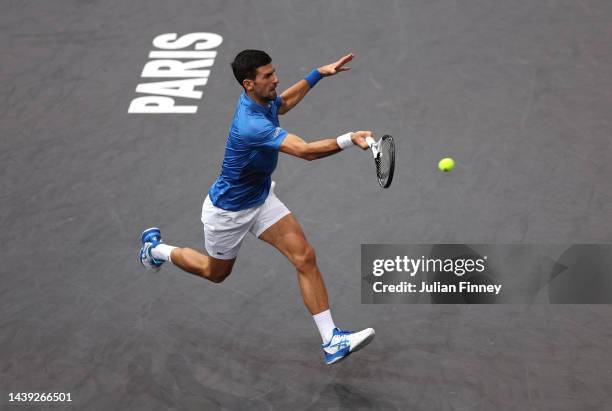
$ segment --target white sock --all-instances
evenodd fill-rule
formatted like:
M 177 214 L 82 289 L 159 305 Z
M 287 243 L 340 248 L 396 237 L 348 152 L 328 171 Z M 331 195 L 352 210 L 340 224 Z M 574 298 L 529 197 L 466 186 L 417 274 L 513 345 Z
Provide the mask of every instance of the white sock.
M 169 261 L 172 262 L 170 257 L 171 253 L 176 247 L 175 247 L 163 243 L 159 244 L 151 250 L 151 255 L 157 260 Z
M 312 316 L 317 326 L 322 338 L 324 344 L 326 344 L 331 340 L 335 326 L 334 322 L 332 318 L 330 310 L 327 310 Z

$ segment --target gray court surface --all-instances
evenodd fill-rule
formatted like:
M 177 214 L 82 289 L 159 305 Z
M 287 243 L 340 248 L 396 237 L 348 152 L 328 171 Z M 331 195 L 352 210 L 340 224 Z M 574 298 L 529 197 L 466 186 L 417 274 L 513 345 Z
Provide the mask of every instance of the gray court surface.
M 146 410 L 179 409 L 335 410 L 340 409 L 443 410 L 611 410 L 612 389 L 612 309 L 606 305 L 362 305 L 360 299 L 360 245 L 364 243 L 611 243 L 612 199 L 612 3 L 603 0 L 483 1 L 212 1 L 4 1 L 0 4 L 0 251 L 0 407 L 13 409 Z M 318 332 L 302 302 L 293 268 L 274 248 L 247 236 L 231 277 L 219 286 L 165 265 L 159 274 L 146 273 L 138 261 L 139 235 L 144 228 L 159 225 L 167 243 L 203 249 L 200 205 L 218 173 L 235 103 L 241 91 L 228 67 L 235 54 L 246 47 L 269 51 L 284 89 L 300 79 L 313 67 L 331 62 L 348 52 L 356 53 L 352 71 L 321 81 L 295 110 L 280 119 L 282 127 L 310 141 L 364 128 L 394 135 L 398 145 L 395 181 L 387 191 L 377 187 L 370 154 L 354 149 L 312 163 L 281 154 L 275 177 L 277 195 L 294 211 L 314 248 L 329 291 L 334 320 L 343 328 L 375 327 L 377 334 L 371 345 L 335 367 L 324 366 Z M 153 81 L 140 77 L 155 38 L 162 33 L 217 32 L 223 39 L 194 114 L 127 114 L 138 84 Z M 20 392 L 71 392 L 72 403 L 9 403 L 9 394 Z M 458 164 L 451 174 L 437 171 L 438 159 L 452 155 Z

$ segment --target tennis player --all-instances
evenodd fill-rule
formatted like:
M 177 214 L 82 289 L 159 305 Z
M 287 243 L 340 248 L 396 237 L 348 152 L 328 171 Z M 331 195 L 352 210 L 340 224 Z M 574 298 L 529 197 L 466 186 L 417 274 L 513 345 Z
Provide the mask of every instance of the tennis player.
M 356 332 L 340 330 L 335 326 L 329 307 L 327 291 L 316 261 L 315 253 L 296 218 L 274 193 L 274 185 L 271 176 L 276 167 L 279 151 L 310 161 L 331 155 L 353 146 L 368 149 L 365 138 L 373 135 L 369 130 L 345 133 L 336 138 L 325 139 L 308 143 L 280 127 L 278 117 L 294 108 L 321 79 L 349 70 L 345 65 L 353 59 L 353 54 L 349 54 L 330 64 L 314 69 L 305 77 L 279 95 L 276 91 L 279 81 L 269 55 L 260 50 L 244 50 L 237 55 L 231 65 L 235 78 L 244 90 L 238 101 L 226 144 L 225 153 L 220 175 L 211 187 L 203 204 L 201 219 L 203 223 L 206 255 L 188 247 L 176 247 L 163 243 L 159 228 L 149 228 L 141 234 L 140 260 L 146 269 L 157 271 L 167 261 L 188 272 L 220 284 L 231 272 L 243 239 L 248 232 L 277 248 L 295 266 L 304 303 L 312 315 L 322 337 L 325 362 L 329 364 L 335 363 L 368 344 L 376 332 L 371 328 Z

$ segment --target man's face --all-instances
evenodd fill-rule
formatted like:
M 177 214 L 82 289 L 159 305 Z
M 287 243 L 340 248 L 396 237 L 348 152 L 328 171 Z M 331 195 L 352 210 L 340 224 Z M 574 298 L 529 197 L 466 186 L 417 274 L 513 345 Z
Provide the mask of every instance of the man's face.
M 259 98 L 263 100 L 270 101 L 274 100 L 277 96 L 276 88 L 279 82 L 275 69 L 271 63 L 264 66 L 258 67 L 256 73 L 255 80 L 245 80 L 249 82 L 246 86 L 248 91 L 252 91 Z

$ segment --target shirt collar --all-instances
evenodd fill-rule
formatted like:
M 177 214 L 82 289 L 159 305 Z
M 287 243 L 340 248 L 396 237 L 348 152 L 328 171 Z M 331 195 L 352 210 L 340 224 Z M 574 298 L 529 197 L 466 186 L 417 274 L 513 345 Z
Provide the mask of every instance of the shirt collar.
M 261 105 L 255 101 L 244 92 L 243 92 L 241 96 L 241 99 L 245 105 L 254 111 L 258 111 L 263 113 L 266 114 L 270 112 L 272 106 L 272 102 L 268 102 L 267 107 L 265 107 Z

